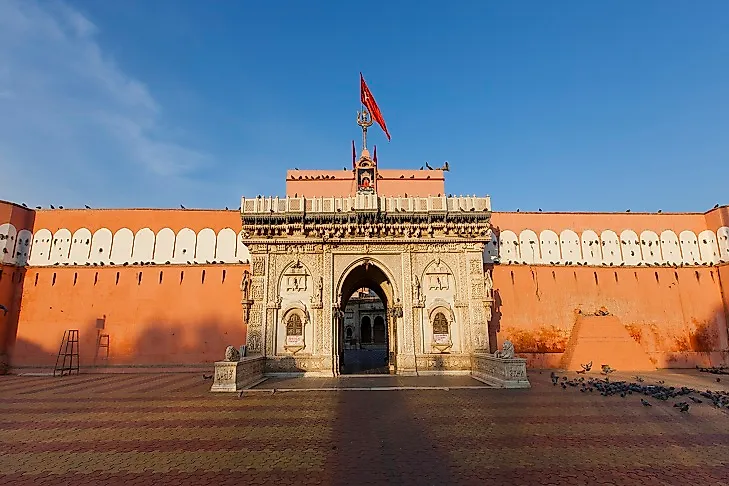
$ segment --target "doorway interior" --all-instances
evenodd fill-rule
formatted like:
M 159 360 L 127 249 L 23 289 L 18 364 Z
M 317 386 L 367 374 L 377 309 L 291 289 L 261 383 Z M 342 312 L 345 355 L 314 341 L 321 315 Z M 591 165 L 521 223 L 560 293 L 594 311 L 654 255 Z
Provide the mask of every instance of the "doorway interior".
M 391 286 L 385 274 L 377 266 L 364 264 L 354 268 L 345 280 L 342 290 L 341 308 L 343 312 L 339 332 L 339 373 L 344 374 L 389 374 L 394 372 L 394 330 L 389 318 L 388 307 L 388 297 L 391 293 Z

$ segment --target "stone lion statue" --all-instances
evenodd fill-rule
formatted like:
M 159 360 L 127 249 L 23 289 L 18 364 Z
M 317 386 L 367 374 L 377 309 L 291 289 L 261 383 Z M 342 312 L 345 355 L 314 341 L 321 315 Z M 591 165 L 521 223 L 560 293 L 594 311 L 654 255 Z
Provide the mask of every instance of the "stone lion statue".
M 510 340 L 505 340 L 502 346 L 502 350 L 497 350 L 495 353 L 495 357 L 500 358 L 507 359 L 511 359 L 515 357 L 515 353 L 513 344 Z
M 236 362 L 240 361 L 240 353 L 238 349 L 237 349 L 233 346 L 228 346 L 225 351 L 225 359 L 223 360 L 230 362 Z

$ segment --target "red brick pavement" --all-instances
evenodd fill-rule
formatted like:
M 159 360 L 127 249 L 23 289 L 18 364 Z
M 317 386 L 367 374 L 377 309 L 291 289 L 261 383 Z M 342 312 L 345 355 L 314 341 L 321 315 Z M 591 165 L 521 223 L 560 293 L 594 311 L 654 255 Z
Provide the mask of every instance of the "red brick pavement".
M 664 484 L 729 484 L 729 413 L 706 404 L 693 405 L 688 414 L 682 414 L 668 402 L 642 407 L 638 395 L 604 397 L 551 386 L 548 374 L 531 373 L 531 390 L 454 390 L 309 392 L 238 395 L 208 393 L 210 383 L 197 374 L 137 375 L 86 375 L 58 378 L 0 376 L 0 484 L 104 485 L 349 484 L 638 484 L 642 486 Z M 713 388 L 708 380 L 704 380 L 702 389 Z

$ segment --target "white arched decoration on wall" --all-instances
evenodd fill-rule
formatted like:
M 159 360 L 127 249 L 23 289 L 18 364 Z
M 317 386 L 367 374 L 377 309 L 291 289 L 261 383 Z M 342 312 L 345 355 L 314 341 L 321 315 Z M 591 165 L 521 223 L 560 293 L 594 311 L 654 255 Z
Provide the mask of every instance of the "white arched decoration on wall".
M 499 241 L 498 236 L 494 233 L 492 233 L 491 240 L 484 243 L 484 247 L 483 258 L 484 263 L 494 263 L 498 259 L 499 255 Z
M 680 264 L 682 261 L 681 251 L 679 243 L 679 239 L 675 232 L 671 230 L 663 230 L 660 235 L 662 261 L 673 264 Z
M 149 228 L 142 228 L 135 234 L 133 244 L 131 261 L 138 263 L 148 263 L 154 261 L 155 235 L 153 231 Z
M 203 263 L 215 261 L 216 235 L 212 229 L 208 228 L 204 228 L 198 233 L 196 238 L 195 261 L 199 263 Z
M 719 257 L 720 261 L 724 262 L 729 261 L 729 227 L 723 226 L 717 230 L 717 236 L 719 253 Z
M 683 263 L 690 264 L 695 264 L 701 262 L 697 237 L 693 231 L 685 230 L 679 234 L 679 239 Z
M 9 223 L 0 224 L 0 254 L 1 256 L 0 261 L 9 264 L 14 264 L 16 260 L 15 256 L 15 252 L 17 233 L 15 226 Z
M 535 232 L 529 229 L 521 230 L 519 237 L 519 247 L 522 261 L 527 264 L 531 264 L 540 263 L 539 240 Z
M 230 228 L 225 228 L 218 232 L 215 259 L 218 261 L 222 261 L 228 263 L 236 262 L 236 232 Z
M 70 256 L 69 258 L 71 263 L 77 265 L 83 265 L 88 262 L 90 253 L 92 236 L 90 230 L 86 227 L 77 229 L 73 234 L 71 245 Z
M 609 266 L 619 265 L 623 262 L 620 242 L 617 234 L 611 230 L 603 230 L 600 236 L 602 251 L 602 263 Z
M 698 236 L 698 242 L 701 261 L 703 263 L 715 264 L 719 262 L 719 253 L 715 235 L 713 231 L 709 230 L 703 230 Z
M 171 263 L 173 255 L 175 243 L 175 233 L 169 228 L 163 228 L 157 233 L 156 238 L 154 254 L 154 263 L 161 264 Z
M 31 242 L 33 238 L 32 233 L 28 230 L 22 229 L 24 230 L 19 231 L 17 236 L 15 253 L 16 257 L 16 264 L 20 266 L 24 266 L 28 264 L 30 251 L 31 247 Z
M 560 263 L 562 259 L 561 257 L 558 234 L 551 230 L 544 230 L 539 235 L 541 258 L 542 263 L 547 264 L 555 264 Z
M 70 231 L 65 228 L 61 228 L 54 233 L 51 249 L 51 264 L 57 263 L 61 264 L 65 263 L 69 263 L 69 259 L 71 244 L 71 240 L 72 236 Z
M 657 234 L 650 230 L 646 230 L 640 233 L 640 239 L 642 258 L 644 262 L 652 264 L 659 264 L 663 262 L 660 245 L 660 240 Z
M 110 261 L 116 264 L 122 264 L 131 262 L 134 240 L 134 235 L 129 228 L 121 228 L 114 234 L 113 238 Z
M 236 253 L 236 259 L 245 263 L 250 263 L 251 259 L 250 253 L 248 248 L 242 241 L 242 231 L 237 234 Z
M 562 231 L 560 234 L 561 250 L 562 261 L 568 264 L 573 265 L 582 261 L 582 255 L 579 235 L 572 230 L 568 229 Z
M 589 265 L 600 265 L 602 262 L 602 253 L 599 238 L 596 232 L 592 230 L 584 230 L 581 235 L 583 262 Z
M 636 233 L 632 230 L 623 230 L 620 235 L 621 248 L 623 261 L 626 265 L 636 265 L 642 262 L 642 256 L 640 242 Z
M 108 264 L 110 260 L 111 249 L 113 238 L 111 231 L 107 228 L 101 228 L 94 232 L 91 242 L 91 250 L 89 258 L 89 261 L 93 263 L 103 263 Z
M 502 263 L 511 263 L 520 260 L 520 254 L 518 242 L 516 234 L 510 230 L 505 230 L 500 232 L 499 237 L 500 258 Z
M 50 254 L 52 235 L 50 231 L 44 228 L 35 233 L 31 250 L 30 265 L 44 266 L 50 264 Z
M 189 228 L 183 228 L 177 233 L 175 241 L 173 257 L 172 263 L 185 263 L 194 261 L 194 257 L 196 240 L 196 235 L 194 231 Z

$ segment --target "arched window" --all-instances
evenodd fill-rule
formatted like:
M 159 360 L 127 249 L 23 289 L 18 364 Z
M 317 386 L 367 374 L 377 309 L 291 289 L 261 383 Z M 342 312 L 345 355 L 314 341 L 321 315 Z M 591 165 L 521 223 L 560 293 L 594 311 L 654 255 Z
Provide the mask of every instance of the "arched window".
M 348 326 L 345 333 L 346 337 L 347 340 L 351 340 L 353 336 L 353 331 L 352 327 Z
M 301 319 L 298 314 L 292 314 L 289 318 L 286 327 L 286 332 L 287 336 L 299 336 L 303 335 L 303 327 Z
M 433 334 L 449 334 L 448 324 L 447 320 L 445 316 L 442 312 L 438 312 L 435 316 L 433 322 Z
M 363 316 L 361 320 L 361 339 L 362 343 L 372 343 L 372 332 L 371 321 L 369 316 Z
M 373 332 L 374 336 L 374 342 L 378 344 L 384 344 L 386 341 L 386 337 L 384 320 L 382 316 L 376 316 L 374 320 Z

